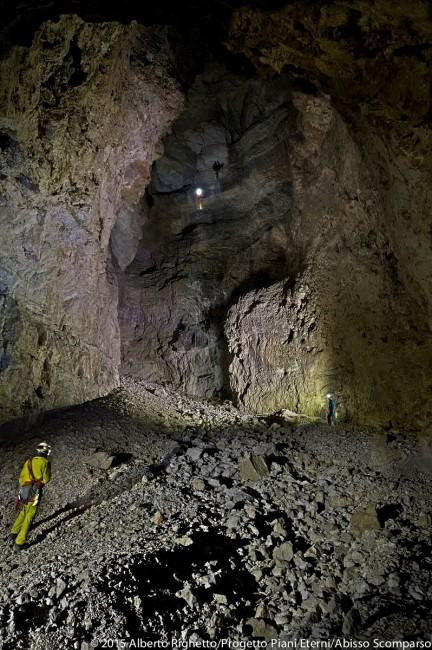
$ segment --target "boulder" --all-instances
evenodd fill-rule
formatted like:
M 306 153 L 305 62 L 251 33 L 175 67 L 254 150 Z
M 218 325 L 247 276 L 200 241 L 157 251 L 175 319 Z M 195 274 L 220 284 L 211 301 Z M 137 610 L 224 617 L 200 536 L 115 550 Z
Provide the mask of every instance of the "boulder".
M 197 491 L 204 491 L 205 489 L 205 482 L 200 478 L 194 478 L 191 483 L 193 489 Z
M 274 561 L 278 564 L 288 564 L 292 559 L 294 555 L 293 548 L 292 544 L 289 542 L 285 542 L 280 545 L 275 547 L 273 551 L 273 557 Z
M 351 515 L 351 528 L 356 535 L 360 535 L 370 530 L 375 530 L 381 528 L 375 504 L 369 504 L 359 508 Z
M 242 479 L 248 481 L 255 481 L 259 480 L 264 477 L 269 475 L 269 469 L 264 458 L 261 456 L 250 454 L 250 455 L 242 459 L 239 464 L 240 474 Z
M 178 538 L 175 540 L 177 544 L 179 544 L 182 546 L 189 546 L 193 544 L 193 540 L 191 537 L 187 536 L 183 536 L 183 537 Z
M 196 597 L 192 591 L 190 586 L 189 585 L 185 585 L 183 589 L 178 591 L 175 595 L 179 598 L 181 598 L 185 600 L 188 605 L 192 608 L 196 606 L 197 602 L 197 598 Z
M 202 448 L 198 447 L 192 447 L 187 449 L 186 454 L 191 460 L 196 461 L 201 457 L 203 450 Z
M 98 451 L 93 454 L 88 458 L 87 463 L 93 467 L 102 469 L 107 470 L 111 468 L 113 463 L 115 459 L 115 455 L 104 451 Z
M 276 630 L 271 624 L 267 623 L 264 619 L 251 618 L 246 621 L 246 625 L 250 626 L 252 629 L 252 637 L 262 638 L 266 640 L 276 639 L 278 635 Z

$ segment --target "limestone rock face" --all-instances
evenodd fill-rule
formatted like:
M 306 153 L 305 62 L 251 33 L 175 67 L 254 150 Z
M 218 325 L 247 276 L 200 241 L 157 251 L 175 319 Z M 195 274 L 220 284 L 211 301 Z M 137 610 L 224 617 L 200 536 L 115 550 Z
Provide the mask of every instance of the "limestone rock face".
M 285 78 L 268 83 L 228 73 L 223 67 L 213 66 L 200 76 L 189 93 L 185 111 L 164 143 L 165 154 L 156 161 L 149 190 L 152 205 L 145 217 L 144 233 L 136 257 L 120 278 L 120 298 L 119 313 L 122 343 L 122 371 L 140 377 L 174 386 L 193 395 L 211 397 L 219 395 L 230 387 L 227 377 L 228 353 L 224 332 L 224 321 L 228 308 L 237 297 L 252 287 L 277 280 L 292 273 L 298 262 L 294 241 L 290 234 L 290 219 L 292 183 L 287 171 L 286 152 L 292 140 L 301 137 L 297 125 L 297 111 L 292 103 L 290 86 Z
M 81 402 L 106 393 L 118 384 L 120 345 L 117 312 L 117 290 L 109 244 L 113 232 L 112 248 L 121 266 L 133 254 L 138 237 L 119 244 L 125 230 L 124 221 L 133 226 L 135 207 L 142 200 L 152 162 L 159 152 L 159 142 L 182 107 L 182 94 L 168 73 L 169 51 L 164 28 L 145 29 L 135 24 L 125 26 L 114 23 L 88 24 L 75 17 L 65 16 L 56 22 L 47 22 L 36 32 L 31 48 L 13 47 L 1 63 L 0 108 L 0 421 L 54 407 Z
M 210 397 L 227 391 L 245 408 L 264 414 L 284 409 L 315 416 L 324 416 L 324 396 L 329 391 L 336 394 L 339 416 L 362 422 L 418 426 L 431 418 L 431 396 L 427 369 L 432 359 L 432 343 L 430 333 L 430 254 L 426 232 L 431 199 L 427 181 L 430 175 L 427 147 L 431 136 L 427 129 L 382 131 L 377 124 L 347 125 L 326 96 L 293 92 L 286 78 L 265 82 L 224 75 L 221 82 L 214 70 L 201 77 L 192 89 L 186 110 L 165 143 L 165 155 L 155 163 L 150 190 L 153 204 L 146 216 L 145 235 L 136 256 L 120 279 L 121 292 L 120 309 L 124 370 L 144 378 L 173 385 L 195 395 Z M 216 174 L 214 164 L 222 165 Z
M 431 197 L 425 183 L 430 174 L 429 161 L 421 145 L 417 143 L 417 164 L 409 146 L 393 161 L 396 132 L 387 138 L 375 130 L 351 132 L 334 112 L 331 120 L 318 117 L 321 112 L 328 116 L 328 105 L 324 99 L 302 99 L 306 106 L 304 123 L 306 131 L 304 142 L 294 154 L 292 166 L 296 173 L 293 213 L 298 226 L 296 232 L 305 253 L 303 270 L 295 279 L 249 293 L 231 308 L 225 328 L 233 357 L 229 375 L 234 391 L 245 406 L 266 413 L 288 407 L 298 412 L 317 416 L 324 415 L 324 396 L 329 391 L 336 394 L 339 415 L 358 421 L 384 424 L 390 420 L 394 425 L 419 426 L 428 422 L 432 416 L 430 386 L 427 370 L 432 359 L 432 344 L 430 328 L 430 281 L 431 253 L 425 240 Z M 301 160 L 309 162 L 309 172 L 300 164 Z
M 388 0 L 371 3 L 355 0 L 336 3 L 289 3 L 282 9 L 266 11 L 245 6 L 235 12 L 231 20 L 229 46 L 233 51 L 245 53 L 259 69 L 275 71 L 287 70 L 303 86 L 316 93 L 318 88 L 330 93 L 332 102 L 350 125 L 337 147 L 334 128 L 330 129 L 325 144 L 316 150 L 321 159 L 321 172 L 334 180 L 332 197 L 327 194 L 328 183 L 320 185 L 319 172 L 309 185 L 305 174 L 298 176 L 299 236 L 309 229 L 307 271 L 288 292 L 283 285 L 247 297 L 231 313 L 227 328 L 234 357 L 231 367 L 231 380 L 243 403 L 265 411 L 291 404 L 318 415 L 321 401 L 313 397 L 336 390 L 340 412 L 357 420 L 418 427 L 432 420 L 432 385 L 428 376 L 431 359 L 431 209 L 432 139 L 430 126 L 431 96 L 428 87 L 432 62 L 430 5 L 424 0 L 414 0 L 397 6 Z M 304 159 L 310 167 L 315 154 L 311 147 Z M 254 360 L 257 373 L 248 368 L 249 358 Z M 315 128 L 321 131 L 326 121 L 316 121 Z M 333 147 L 333 163 L 325 154 Z

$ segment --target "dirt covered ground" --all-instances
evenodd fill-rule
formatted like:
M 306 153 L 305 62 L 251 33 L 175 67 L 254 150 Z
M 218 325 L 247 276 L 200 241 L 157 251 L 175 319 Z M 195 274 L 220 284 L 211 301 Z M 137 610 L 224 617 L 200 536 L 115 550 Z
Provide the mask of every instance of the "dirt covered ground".
M 109 397 L 47 416 L 42 424 L 19 436 L 4 435 L 1 442 L 2 508 L 0 515 L 0 648 L 50 650 L 61 648 L 143 647 L 142 642 L 186 643 L 191 647 L 238 647 L 248 641 L 282 647 L 292 640 L 356 639 L 373 644 L 396 640 L 432 642 L 432 595 L 431 508 L 432 452 L 427 438 L 398 431 L 355 430 L 316 423 L 289 424 L 276 417 L 260 418 L 237 411 L 230 403 L 215 405 L 186 398 L 162 387 L 124 379 L 121 388 Z M 31 533 L 29 549 L 17 554 L 8 539 L 21 465 L 41 439 L 52 444 L 52 481 L 48 486 Z

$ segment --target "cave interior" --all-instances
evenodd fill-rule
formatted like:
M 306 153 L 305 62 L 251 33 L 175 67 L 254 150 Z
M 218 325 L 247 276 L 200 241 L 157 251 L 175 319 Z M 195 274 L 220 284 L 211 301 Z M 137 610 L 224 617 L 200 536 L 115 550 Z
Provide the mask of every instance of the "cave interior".
M 267 480 L 268 474 L 289 472 L 300 485 L 315 470 L 318 484 L 327 470 L 323 439 L 343 460 L 350 486 L 349 443 L 366 463 L 360 482 L 373 471 L 377 480 L 344 504 L 355 532 L 390 531 L 402 512 L 399 502 L 407 493 L 423 535 L 430 531 L 430 475 L 432 468 L 432 128 L 432 14 L 427 0 L 411 0 L 397 5 L 389 0 L 280 0 L 159 2 L 148 7 L 137 1 L 1 2 L 0 95 L 0 427 L 6 475 L 15 476 L 22 454 L 34 438 L 56 437 L 63 454 L 69 454 L 75 436 L 87 456 L 114 450 L 108 467 L 96 463 L 75 490 L 48 503 L 48 514 L 62 525 L 74 512 L 85 520 L 91 508 L 105 508 L 97 483 L 124 478 L 123 487 L 113 495 L 120 500 L 137 485 L 138 452 L 152 458 L 152 481 L 170 473 L 170 459 L 183 468 L 188 443 L 194 450 L 221 439 L 220 449 L 243 449 L 253 469 L 240 465 L 241 481 Z M 400 591 L 389 559 L 387 600 L 375 602 L 366 587 L 327 584 L 299 561 L 295 566 L 321 588 L 288 589 L 289 613 L 280 614 L 280 600 L 266 611 L 254 595 L 254 616 L 246 594 L 252 576 L 234 559 L 236 613 L 224 614 L 226 590 L 220 592 L 216 610 L 202 608 L 214 638 L 237 631 L 241 638 L 272 639 L 288 633 L 322 638 L 327 634 L 430 638 L 431 566 L 418 574 L 419 584 L 408 584 L 409 567 L 431 550 L 425 541 L 414 551 L 415 532 L 400 523 L 405 542 L 405 591 Z M 194 611 L 198 591 L 188 593 L 188 570 L 179 578 L 175 567 L 188 563 L 199 573 L 204 562 L 220 563 L 224 582 L 231 571 L 222 556 L 237 557 L 236 540 L 215 534 L 213 555 L 196 530 L 182 548 L 158 550 L 144 563 L 131 546 L 131 565 L 116 564 L 96 589 L 102 601 L 111 591 L 112 631 L 165 639 L 180 629 L 178 598 Z M 297 513 L 267 503 L 265 514 L 256 516 L 255 535 L 270 538 L 270 522 L 278 521 L 272 581 L 282 578 L 289 562 L 311 548 L 293 524 Z M 84 650 L 90 642 L 90 626 L 73 635 L 70 616 L 37 637 L 46 610 L 28 619 L 23 602 L 15 626 L 8 626 L 5 647 L 58 647 L 63 633 Z M 155 581 L 160 563 L 163 588 L 157 595 L 158 611 L 142 584 Z M 315 469 L 295 456 L 302 443 L 316 459 Z M 154 527 L 169 518 L 160 506 L 150 511 Z M 405 619 L 395 603 L 403 596 L 413 611 Z M 50 541 L 48 523 L 35 541 L 41 548 Z M 134 601 L 141 619 L 121 605 L 126 596 Z M 221 485 L 233 490 L 233 476 L 227 468 Z M 316 491 L 312 515 L 326 510 Z M 337 419 L 328 419 L 329 395 L 337 407 Z M 228 426 L 240 431 L 237 441 L 224 437 Z M 53 459 L 69 481 L 67 462 Z M 258 437 L 253 444 L 244 437 L 251 426 Z M 200 627 L 192 617 L 182 636 Z M 60 563 L 53 574 L 66 575 L 69 569 Z M 115 586 L 125 570 L 127 589 Z M 397 504 L 389 501 L 392 489 L 399 495 Z M 349 559 L 345 571 L 363 562 Z M 375 488 L 381 500 L 369 505 Z M 291 449 L 280 453 L 286 436 Z M 350 548 L 364 559 L 365 549 Z

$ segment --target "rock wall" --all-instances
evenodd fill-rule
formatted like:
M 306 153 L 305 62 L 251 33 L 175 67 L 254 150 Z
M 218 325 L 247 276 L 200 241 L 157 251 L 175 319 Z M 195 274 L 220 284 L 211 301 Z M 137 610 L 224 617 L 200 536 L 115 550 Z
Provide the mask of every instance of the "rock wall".
M 334 112 L 330 122 L 319 114 L 328 115 L 328 108 L 321 98 L 306 101 L 306 135 L 300 160 L 309 161 L 309 174 L 293 159 L 293 168 L 298 170 L 294 205 L 299 225 L 298 236 L 304 240 L 305 270 L 293 280 L 247 294 L 231 309 L 226 327 L 229 344 L 234 356 L 230 369 L 231 382 L 244 407 L 267 413 L 285 408 L 312 415 L 323 415 L 324 395 L 329 391 L 336 394 L 341 416 L 358 422 L 410 427 L 424 426 L 432 416 L 431 382 L 428 373 L 432 357 L 430 286 L 432 257 L 430 246 L 430 211 L 432 196 L 427 183 L 431 173 L 426 158 L 414 160 L 414 151 L 419 155 L 422 149 L 417 141 L 413 150 L 403 152 L 400 141 L 395 152 L 394 133 L 386 140 L 381 133 L 367 131 L 354 137 Z M 313 144 L 320 132 L 319 145 Z
M 109 392 L 118 384 L 120 345 L 117 312 L 117 289 L 109 245 L 114 223 L 113 248 L 121 260 L 136 243 L 121 244 L 122 221 L 128 218 L 142 198 L 152 162 L 159 152 L 159 142 L 182 107 L 182 94 L 169 73 L 170 53 L 164 28 L 145 29 L 133 23 L 127 27 L 114 23 L 87 24 L 76 17 L 64 16 L 60 20 L 43 24 L 34 37 L 31 48 L 13 47 L 1 63 L 0 107 L 0 422 L 46 409 L 81 402 Z
M 304 184 L 307 209 L 302 208 L 302 229 L 307 226 L 308 209 L 318 214 L 322 195 L 328 211 L 326 223 L 318 219 L 318 232 L 327 222 L 335 232 L 333 244 L 319 232 L 313 237 L 321 241 L 319 252 L 308 256 L 308 276 L 297 278 L 298 289 L 291 294 L 293 304 L 304 304 L 297 317 L 285 308 L 287 321 L 297 323 L 292 332 L 303 332 L 302 315 L 310 319 L 316 305 L 320 315 L 310 345 L 318 345 L 313 365 L 306 363 L 307 388 L 302 389 L 304 358 L 300 350 L 281 348 L 280 336 L 276 335 L 267 364 L 262 345 L 259 353 L 248 343 L 240 353 L 244 363 L 251 354 L 257 360 L 255 372 L 246 373 L 239 358 L 231 365 L 235 384 L 246 402 L 264 410 L 284 405 L 284 393 L 290 404 L 318 414 L 319 400 L 312 404 L 314 396 L 328 389 L 336 391 L 343 412 L 358 421 L 416 427 L 430 422 L 432 415 L 432 386 L 428 374 L 431 358 L 431 206 L 432 138 L 430 126 L 431 100 L 429 82 L 432 60 L 430 41 L 432 22 L 427 1 L 415 0 L 396 6 L 387 0 L 370 3 L 357 0 L 334 3 L 305 4 L 296 1 L 274 12 L 248 7 L 240 8 L 232 17 L 228 45 L 234 52 L 243 52 L 267 77 L 286 69 L 299 84 L 313 92 L 330 92 L 332 101 L 348 124 L 347 138 L 356 151 L 354 158 L 348 151 L 345 161 L 351 161 L 353 177 L 345 175 L 346 190 L 341 191 L 341 173 L 335 169 L 337 196 L 333 206 L 326 201 L 325 186 L 320 193 Z M 233 337 L 232 348 L 238 350 L 239 342 L 248 340 L 247 331 L 261 323 L 263 306 L 242 326 L 241 306 L 231 314 L 228 329 Z M 267 318 L 266 328 L 279 325 L 277 286 L 271 294 L 259 296 L 272 316 Z M 292 384 L 277 375 L 289 366 L 288 378 L 298 362 L 301 366 Z M 345 167 L 342 141 L 339 169 Z M 240 325 L 241 334 L 233 332 L 233 323 Z M 352 227 L 339 228 L 344 221 Z
M 407 0 L 401 4 L 389 0 L 348 0 L 309 2 L 294 0 L 279 8 L 268 6 L 264 9 L 245 5 L 234 11 L 231 20 L 227 45 L 232 51 L 244 53 L 260 70 L 279 72 L 289 70 L 291 77 L 319 85 L 332 96 L 333 101 L 341 112 L 356 118 L 361 114 L 370 118 L 419 124 L 424 120 L 430 120 L 431 103 L 430 80 L 432 65 L 432 19 L 429 0 Z
M 293 91 L 285 76 L 275 81 L 253 81 L 224 74 L 223 84 L 214 71 L 199 78 L 189 97 L 186 111 L 165 143 L 165 155 L 155 163 L 150 189 L 152 206 L 147 212 L 144 238 L 135 259 L 121 279 L 120 315 L 124 371 L 207 397 L 230 393 L 242 407 L 266 414 L 285 408 L 312 415 L 323 415 L 324 397 L 329 390 L 337 395 L 340 416 L 360 422 L 419 426 L 431 417 L 431 395 L 427 369 L 432 357 L 432 340 L 430 334 L 430 248 L 426 238 L 431 197 L 428 187 L 429 170 L 418 141 L 406 139 L 403 149 L 398 131 L 347 125 L 324 94 Z M 422 140 L 425 153 L 430 134 L 424 131 Z M 223 165 L 217 176 L 212 168 L 215 160 Z M 202 198 L 194 194 L 197 187 L 203 190 Z
M 185 111 L 164 143 L 166 153 L 155 162 L 149 191 L 150 206 L 145 215 L 144 234 L 136 257 L 120 279 L 120 304 L 119 309 L 122 345 L 123 371 L 152 381 L 166 383 L 193 395 L 214 397 L 228 392 L 228 350 L 224 332 L 224 321 L 228 308 L 237 297 L 253 287 L 271 283 L 292 273 L 300 262 L 290 230 L 292 184 L 287 168 L 286 148 L 292 140 L 300 136 L 297 127 L 297 112 L 292 103 L 290 87 L 285 78 L 269 83 L 229 73 L 224 67 L 212 66 L 197 79 L 189 94 Z M 196 189 L 202 190 L 202 196 L 197 196 Z

